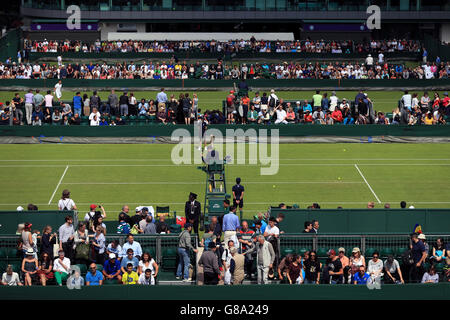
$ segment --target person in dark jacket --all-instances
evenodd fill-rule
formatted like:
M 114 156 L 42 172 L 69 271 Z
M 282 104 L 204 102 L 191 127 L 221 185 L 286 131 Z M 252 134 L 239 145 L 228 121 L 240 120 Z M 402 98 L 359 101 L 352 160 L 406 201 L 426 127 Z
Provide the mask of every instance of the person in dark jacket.
M 41 254 L 46 253 L 47 253 L 50 259 L 53 260 L 53 245 L 56 244 L 56 240 L 57 234 L 55 233 L 52 234 L 52 227 L 48 225 L 44 228 L 42 235 L 41 242 L 41 251 L 40 249 Z
M 216 253 L 216 245 L 213 241 L 208 244 L 209 250 L 205 250 L 200 258 L 199 262 L 198 262 L 200 266 L 203 266 L 204 276 L 204 285 L 217 285 L 220 277 L 220 272 L 217 258 Z
M 186 221 L 193 225 L 193 227 L 194 233 L 198 234 L 198 229 L 199 221 L 201 213 L 201 203 L 196 200 L 197 196 L 197 194 L 191 192 L 189 196 L 189 200 L 186 202 L 185 207 L 185 211 Z

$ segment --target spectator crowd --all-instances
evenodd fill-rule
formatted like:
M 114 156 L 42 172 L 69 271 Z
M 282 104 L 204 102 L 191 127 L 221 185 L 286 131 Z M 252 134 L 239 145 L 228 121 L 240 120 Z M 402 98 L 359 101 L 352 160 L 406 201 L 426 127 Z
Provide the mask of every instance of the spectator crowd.
M 450 113 L 450 99 L 446 91 L 442 97 L 436 91 L 431 98 L 427 91 L 419 98 L 417 93 L 410 94 L 407 90 L 400 99 L 397 107 L 389 114 L 376 111 L 375 102 L 362 90 L 353 98 L 338 97 L 336 92 L 329 93 L 317 90 L 310 100 L 287 101 L 279 97 L 274 90 L 262 93 L 256 92 L 251 100 L 248 95 L 249 87 L 243 79 L 239 84 L 239 93 L 231 90 L 226 98 L 224 110 L 215 109 L 202 111 L 199 107 L 199 99 L 197 94 L 182 93 L 177 97 L 172 94 L 168 96 L 163 87 L 154 98 L 136 97 L 134 93 L 125 91 L 118 95 L 112 89 L 106 100 L 102 100 L 96 90 L 91 97 L 77 91 L 71 102 L 61 100 L 62 80 L 57 83 L 53 91 L 49 90 L 44 97 L 37 89 L 34 93 L 31 89 L 22 98 L 18 92 L 4 105 L 0 102 L 0 125 L 17 125 L 21 124 L 36 125 L 79 125 L 83 122 L 92 126 L 125 125 L 129 120 L 134 122 L 138 118 L 144 121 L 166 124 L 187 124 L 202 123 L 205 127 L 209 124 L 313 124 L 330 125 L 334 124 L 353 125 L 375 124 L 384 125 L 396 124 L 411 125 L 425 125 L 446 124 Z
M 155 62 L 151 61 L 138 64 L 133 61 L 113 64 L 103 63 L 73 63 L 63 64 L 61 56 L 58 59 L 58 65 L 42 63 L 20 63 L 12 62 L 0 63 L 0 79 L 98 79 L 102 80 L 113 79 L 203 79 L 211 80 L 268 79 L 401 79 L 447 79 L 450 75 L 450 62 L 439 61 L 427 62 L 414 66 L 386 62 L 382 54 L 374 58 L 370 53 L 365 60 L 360 62 L 356 61 L 315 62 L 315 63 L 286 62 L 225 63 L 220 59 L 215 63 L 200 62 L 190 63 L 173 59 L 166 61 Z
M 123 52 L 121 53 L 132 52 L 191 52 L 215 53 L 260 52 L 273 52 L 277 53 L 286 52 L 336 53 L 351 53 L 356 52 L 360 53 L 373 52 L 420 52 L 422 48 L 420 42 L 411 40 L 401 39 L 363 41 L 355 43 L 350 40 L 333 41 L 319 40 L 272 41 L 262 40 L 257 40 L 253 37 L 249 40 L 241 40 L 218 41 L 214 40 L 206 41 L 103 41 L 97 40 L 91 43 L 67 40 L 63 41 L 50 40 L 38 41 L 24 40 L 24 47 L 31 52 L 81 52 L 85 53 L 90 52 Z
M 265 213 L 258 213 L 253 220 L 240 220 L 236 212 L 243 202 L 243 188 L 234 188 L 233 205 L 226 199 L 223 204 L 225 213 L 219 216 L 211 216 L 204 234 L 198 234 L 200 206 L 195 194 L 191 193 L 186 204 L 185 217 L 177 219 L 184 231 L 176 231 L 178 238 L 177 252 L 178 260 L 175 276 L 178 281 L 191 282 L 193 278 L 193 271 L 190 265 L 192 253 L 199 254 L 198 265 L 201 270 L 197 275 L 199 284 L 212 285 L 240 285 L 245 280 L 256 280 L 258 284 L 266 284 L 272 281 L 288 284 L 337 284 L 370 285 L 416 283 L 434 283 L 450 281 L 450 245 L 441 238 L 437 238 L 435 244 L 429 244 L 425 234 L 420 232 L 411 234 L 408 248 L 396 256 L 391 253 L 381 255 L 379 251 L 366 249 L 365 256 L 360 248 L 355 247 L 349 252 L 342 246 L 337 249 L 327 249 L 324 257 L 321 251 L 308 250 L 298 253 L 280 252 L 280 240 L 283 236 L 282 225 L 285 215 L 282 210 L 275 216 Z M 19 270 L 14 270 L 13 266 L 8 265 L 0 280 L 3 285 L 46 285 L 50 284 L 76 286 L 91 286 L 107 284 L 142 285 L 156 285 L 160 267 L 147 248 L 140 247 L 138 234 L 150 235 L 171 233 L 172 227 L 165 222 L 166 214 L 157 215 L 147 207 L 137 207 L 135 215 L 130 215 L 129 206 L 124 206 L 118 217 L 118 226 L 114 233 L 127 236 L 125 242 L 121 243 L 117 240 L 107 241 L 104 220 L 107 214 L 104 207 L 93 204 L 75 228 L 72 216 L 66 215 L 64 224 L 60 226 L 57 233 L 53 231 L 51 226 L 46 226 L 42 233 L 33 229 L 31 223 L 25 223 L 18 226 L 17 234 L 20 238 L 17 247 L 19 256 L 23 257 Z M 65 189 L 58 205 L 58 210 L 76 210 L 77 206 Z M 319 220 L 305 221 L 303 234 L 320 234 Z M 309 210 L 320 210 L 320 204 L 314 203 Z M 279 204 L 278 209 L 287 209 L 286 204 Z M 192 237 L 199 239 L 193 243 Z M 400 206 L 405 207 L 406 203 L 402 202 Z

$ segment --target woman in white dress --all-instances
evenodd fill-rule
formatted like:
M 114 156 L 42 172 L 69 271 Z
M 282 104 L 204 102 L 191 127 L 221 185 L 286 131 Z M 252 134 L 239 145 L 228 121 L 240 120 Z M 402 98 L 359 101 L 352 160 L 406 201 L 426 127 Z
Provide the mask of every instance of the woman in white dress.
M 144 252 L 142 256 L 142 260 L 139 263 L 138 268 L 138 272 L 140 276 L 145 275 L 145 271 L 148 269 L 152 270 L 151 271 L 151 285 L 155 285 L 155 279 L 158 273 L 159 268 L 156 262 L 155 261 L 148 252 Z

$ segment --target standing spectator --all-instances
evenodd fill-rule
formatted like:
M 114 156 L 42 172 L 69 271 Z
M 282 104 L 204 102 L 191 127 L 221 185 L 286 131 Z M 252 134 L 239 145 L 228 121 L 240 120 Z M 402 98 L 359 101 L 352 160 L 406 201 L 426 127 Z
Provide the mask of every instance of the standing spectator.
M 401 269 L 399 264 L 397 260 L 391 255 L 389 255 L 387 259 L 384 263 L 384 270 L 386 275 L 384 278 L 384 283 L 391 284 L 404 284 L 404 282 Z
M 111 280 L 116 279 L 120 285 L 122 282 L 121 269 L 121 265 L 120 260 L 116 258 L 116 254 L 112 253 L 109 253 L 109 259 L 104 263 L 102 272 L 105 280 Z
M 13 273 L 13 269 L 11 265 L 8 265 L 6 269 L 6 273 L 5 271 L 2 276 L 1 284 L 7 286 L 23 286 L 23 284 L 20 280 L 18 273 L 14 272 Z
M 127 116 L 128 114 L 129 97 L 128 96 L 126 91 L 120 96 L 119 100 L 120 114 L 122 116 Z
M 61 211 L 68 211 L 77 210 L 77 208 L 74 202 L 70 197 L 70 191 L 66 189 L 62 191 L 62 196 L 58 203 L 58 209 Z
M 369 260 L 367 271 L 371 277 L 373 277 L 375 279 L 380 278 L 383 274 L 383 263 L 379 258 L 379 252 L 377 251 L 375 251 L 373 255 L 373 259 Z
M 430 260 L 434 263 L 440 263 L 444 261 L 447 255 L 443 239 L 442 238 L 438 238 L 436 241 L 436 243 L 433 247 L 432 255 L 430 258 Z
M 336 255 L 336 253 L 334 249 L 330 249 L 328 252 L 328 256 L 324 270 L 323 279 L 324 277 L 324 283 L 329 284 L 335 284 L 342 283 L 343 270 L 342 265 L 339 258 Z
M 98 225 L 95 230 L 96 232 L 91 242 L 91 245 L 93 249 L 92 251 L 92 255 L 91 260 L 96 263 L 99 264 L 103 265 L 104 261 L 105 246 L 105 242 L 106 240 L 104 234 L 104 230 L 102 226 Z
M 265 239 L 263 235 L 258 235 L 256 246 L 255 246 L 244 254 L 250 253 L 257 250 L 257 255 L 258 259 L 257 264 L 257 278 L 258 284 L 267 284 L 268 278 L 269 269 L 273 268 L 273 264 L 275 259 L 275 253 L 271 244 L 267 241 Z
M 410 247 L 412 251 L 412 257 L 414 261 L 414 265 L 410 269 L 410 280 L 416 283 L 420 282 L 424 273 L 423 270 L 423 264 L 427 256 L 427 252 L 424 245 L 422 241 L 419 240 L 417 233 L 414 233 L 411 238 L 411 242 Z
M 91 263 L 89 267 L 89 271 L 87 272 L 85 282 L 87 287 L 88 286 L 99 286 L 103 285 L 103 282 L 104 278 L 101 272 L 97 270 L 97 267 L 95 263 Z
M 87 94 L 84 94 L 83 97 L 82 102 L 83 100 L 83 114 L 86 116 L 90 114 L 91 112 L 90 104 L 90 100 Z
M 144 221 L 146 222 L 146 224 L 144 228 L 144 234 L 157 234 L 157 231 L 155 223 L 153 223 L 153 219 L 151 215 L 148 215 Z
M 318 89 L 315 94 L 312 98 L 313 102 L 313 110 L 315 111 L 320 107 L 322 107 L 322 95 L 320 95 L 320 91 Z
M 126 251 L 130 248 L 133 250 L 134 256 L 135 257 L 139 259 L 142 255 L 142 249 L 140 244 L 136 241 L 134 241 L 134 237 L 132 234 L 128 234 L 127 238 L 127 242 L 123 244 L 122 254 L 122 258 L 123 257 L 128 254 L 128 251 Z
M 277 267 L 278 277 L 282 284 L 283 283 L 288 283 L 287 274 L 289 265 L 291 264 L 294 256 L 293 254 L 287 254 L 281 261 Z
M 313 227 L 312 231 L 317 234 L 319 229 L 319 224 L 318 220 L 312 220 L 312 223 Z
M 55 233 L 52 234 L 52 227 L 48 225 L 44 228 L 41 239 L 41 250 L 40 248 L 41 255 L 45 253 L 46 254 L 47 254 L 52 261 L 53 258 L 53 246 L 56 244 L 57 234 Z
M 230 251 L 232 258 L 230 262 L 230 272 L 232 276 L 232 281 L 230 282 L 234 285 L 238 285 L 242 284 L 243 281 L 245 276 L 244 268 L 245 264 L 245 258 L 243 254 L 239 254 L 237 250 L 237 248 L 231 248 Z
M 73 248 L 75 251 L 75 260 L 76 264 L 89 264 L 89 251 L 90 251 L 88 230 L 85 222 L 79 222 L 77 229 L 74 234 L 74 243 Z
M 244 187 L 240 184 L 241 182 L 241 178 L 237 177 L 239 178 L 236 178 L 236 186 L 235 184 L 232 188 L 233 198 L 233 206 L 238 207 L 239 207 L 242 215 L 242 211 L 244 200 L 243 202 L 244 191 Z
M 36 93 L 33 97 L 33 104 L 36 111 L 38 107 L 42 109 L 42 104 L 43 104 L 45 100 L 44 95 L 43 97 L 41 93 L 40 95 L 40 89 L 39 91 L 37 88 Z
M 220 272 L 217 258 L 216 253 L 217 248 L 215 242 L 210 242 L 208 245 L 209 250 L 203 251 L 202 255 L 199 260 L 198 264 L 203 267 L 204 279 L 204 285 L 217 285 L 220 277 Z
M 303 229 L 302 233 L 311 233 L 315 232 L 313 230 L 313 226 L 311 222 L 309 221 L 305 221 L 304 224 L 304 231 Z
M 237 241 L 234 241 L 236 238 L 236 234 L 240 227 L 239 219 L 236 214 L 236 208 L 237 207 L 234 206 L 230 207 L 230 212 L 224 215 L 223 220 L 223 226 L 224 236 L 225 248 L 229 247 L 228 246 L 228 242 L 230 239 L 232 240 L 237 243 Z
M 82 111 L 82 101 L 81 94 L 80 92 L 76 92 L 76 94 L 73 98 L 73 104 L 74 114 L 76 114 L 81 115 Z
M 427 272 L 425 272 L 422 278 L 421 283 L 438 283 L 439 281 L 439 276 L 436 272 L 435 267 L 432 265 Z
M 253 245 L 253 236 L 255 232 L 249 228 L 247 220 L 242 222 L 242 227 L 239 231 L 239 236 L 238 240 L 240 243 L 241 249 L 240 253 L 245 252 L 250 249 Z M 245 273 L 249 278 L 254 272 L 253 267 L 253 263 L 254 259 L 252 254 L 246 254 L 245 257 Z
M 56 281 L 59 286 L 62 286 L 62 282 L 68 278 L 68 274 L 70 270 L 71 266 L 71 263 L 69 258 L 65 257 L 64 252 L 63 250 L 59 250 L 58 254 L 58 258 L 54 260 L 53 266 L 54 274 Z
M 59 103 L 61 101 L 62 93 L 62 86 L 63 88 L 62 82 L 60 79 L 56 85 L 55 83 L 54 89 L 55 95 Z
M 131 217 L 128 215 L 129 211 L 129 206 L 126 205 L 122 207 L 122 210 L 120 214 L 119 213 L 119 217 L 118 221 L 120 221 L 121 216 L 122 216 L 125 222 L 131 225 L 132 223 Z
M 58 231 L 59 235 L 60 246 L 59 247 L 61 251 L 62 249 L 68 259 L 73 259 L 73 247 L 74 235 L 73 218 L 70 216 L 66 216 L 65 219 L 65 223 L 61 226 L 60 227 Z
M 303 264 L 303 268 L 305 272 L 305 276 L 304 283 L 307 284 L 319 284 L 322 265 L 321 264 L 317 259 L 317 254 L 315 251 L 311 251 L 309 255 L 309 258 L 305 260 Z
M 115 93 L 115 90 L 111 90 L 111 92 L 108 98 L 107 102 L 110 107 L 111 113 L 115 116 L 119 115 L 120 114 L 119 107 L 119 99 Z
M 196 200 L 197 196 L 197 194 L 191 192 L 189 196 L 189 200 L 185 203 L 185 211 L 186 221 L 190 223 L 193 227 L 194 233 L 198 235 L 198 228 L 201 212 L 201 203 Z
M 31 286 L 33 281 L 34 283 L 37 279 L 37 272 L 39 268 L 38 265 L 38 261 L 35 257 L 35 253 L 33 249 L 31 248 L 25 252 L 25 257 L 22 261 L 21 270 L 23 274 L 24 282 L 25 286 Z
M 93 95 L 90 99 L 90 110 L 95 113 L 94 109 L 99 110 L 101 104 L 101 100 L 99 96 L 98 95 L 97 91 L 95 91 L 94 90 Z
M 185 224 L 185 230 L 183 230 L 179 237 L 178 250 L 179 261 L 176 274 L 176 279 L 180 279 L 182 275 L 182 272 L 184 269 L 183 278 L 184 283 L 185 282 L 193 280 L 189 276 L 190 255 L 189 252 L 190 249 L 196 253 L 199 252 L 193 247 L 191 243 L 191 238 L 190 233 L 192 229 L 192 224 L 188 223 Z
M 31 230 L 32 224 L 27 222 L 27 223 L 24 224 L 24 228 L 21 234 L 22 248 L 24 258 L 26 254 L 31 248 L 32 251 L 35 244 L 33 241 L 32 233 Z
M 166 103 L 168 100 L 168 98 L 165 92 L 164 93 L 164 88 L 161 88 L 161 91 L 157 94 L 156 98 L 158 109 L 162 107 L 165 109 L 166 107 Z
M 25 108 L 27 124 L 30 125 L 32 121 L 33 106 L 33 102 L 34 94 L 32 93 L 33 91 L 34 90 L 30 89 L 29 88 L 28 93 L 25 94 Z

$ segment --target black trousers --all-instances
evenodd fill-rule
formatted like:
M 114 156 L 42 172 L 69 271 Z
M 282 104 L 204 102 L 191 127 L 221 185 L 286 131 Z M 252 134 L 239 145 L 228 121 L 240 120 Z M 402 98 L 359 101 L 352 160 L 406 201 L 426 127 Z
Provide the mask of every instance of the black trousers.
M 214 273 L 206 272 L 204 274 L 204 284 L 207 285 L 217 285 L 218 283 L 218 274 Z
M 69 242 L 62 243 L 62 248 L 64 252 L 65 256 L 71 260 L 72 263 L 73 261 L 74 256 L 73 249 L 73 241 L 69 241 Z
M 417 265 L 415 263 L 414 265 L 410 267 L 409 276 L 410 282 L 415 283 L 420 283 L 422 279 L 424 273 L 424 269 L 422 264 L 420 267 L 415 266 Z

